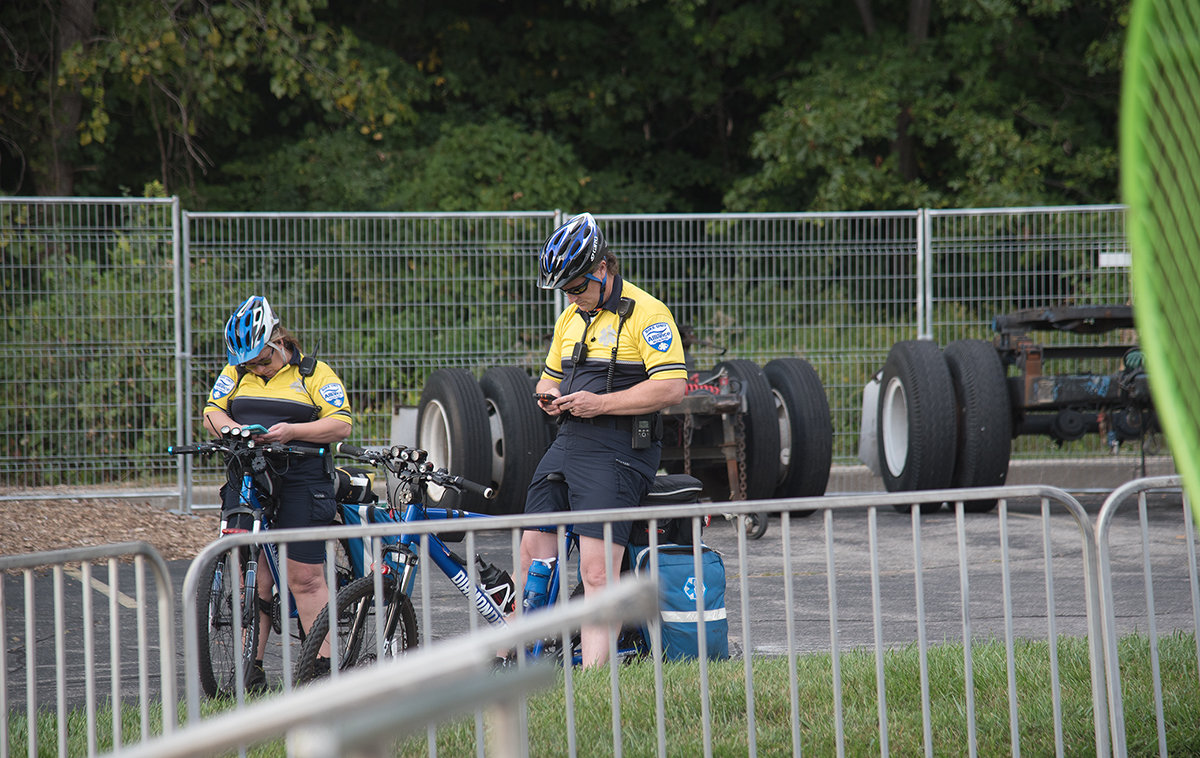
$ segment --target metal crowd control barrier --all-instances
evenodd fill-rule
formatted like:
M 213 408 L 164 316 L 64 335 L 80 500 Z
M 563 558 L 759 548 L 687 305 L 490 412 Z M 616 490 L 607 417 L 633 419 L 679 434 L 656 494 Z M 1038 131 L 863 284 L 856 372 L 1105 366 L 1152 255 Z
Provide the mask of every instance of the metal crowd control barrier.
M 1160 623 L 1172 621 L 1156 605 L 1155 582 L 1178 581 L 1186 574 L 1191 600 L 1191 619 L 1174 619 L 1174 627 L 1188 626 L 1196 639 L 1196 664 L 1200 668 L 1200 582 L 1197 575 L 1197 556 L 1195 527 L 1187 496 L 1183 497 L 1180 524 L 1183 530 L 1182 545 L 1176 545 L 1173 551 L 1150 543 L 1148 525 L 1149 513 L 1148 496 L 1154 491 L 1182 492 L 1181 476 L 1165 476 L 1134 480 L 1113 491 L 1102 507 L 1097 520 L 1096 535 L 1103 609 L 1103 631 L 1111 736 L 1114 755 L 1123 756 L 1127 754 L 1126 735 L 1118 642 L 1120 635 L 1138 627 L 1127 623 L 1119 627 L 1117 613 L 1118 603 L 1113 591 L 1114 551 L 1128 553 L 1126 567 L 1138 566 L 1143 580 L 1145 629 L 1148 636 L 1155 718 L 1159 755 L 1168 755 L 1159 654 Z M 1113 528 L 1116 512 L 1136 497 L 1140 529 L 1136 539 L 1118 544 Z M 1122 598 L 1122 608 L 1127 611 L 1120 621 L 1135 617 L 1129 607 L 1131 598 Z
M 489 754 L 500 756 L 523 756 L 525 740 L 519 728 L 517 707 L 527 693 L 547 686 L 556 678 L 553 666 L 541 665 L 494 672 L 491 665 L 496 651 L 549 635 L 566 626 L 644 621 L 657 612 L 657 593 L 649 580 L 624 582 L 582 602 L 525 617 L 505 628 L 492 627 L 478 634 L 422 648 L 406 655 L 402 661 L 344 673 L 340 676 L 299 689 L 286 698 L 260 701 L 205 721 L 191 724 L 171 736 L 120 753 L 123 758 L 202 758 L 255 743 L 286 733 L 289 753 L 300 758 L 330 758 L 343 755 L 382 754 L 387 745 L 404 735 L 482 706 L 496 706 L 491 725 L 493 746 Z
M 841 660 L 844 649 L 871 648 L 875 659 L 879 753 L 889 755 L 889 711 L 887 703 L 884 660 L 888 649 L 915 642 L 918 649 L 922 714 L 922 748 L 925 755 L 934 756 L 929 661 L 931 630 L 963 645 L 964 710 L 967 755 L 978 755 L 977 710 L 973 681 L 974 643 L 986 635 L 1002 634 L 1006 668 L 1010 753 L 1020 755 L 1021 734 L 1015 666 L 1015 643 L 1018 637 L 1047 639 L 1055 755 L 1066 755 L 1063 734 L 1063 704 L 1056 642 L 1061 637 L 1060 606 L 1065 617 L 1077 616 L 1078 599 L 1064 601 L 1057 585 L 1063 578 L 1056 567 L 1063 543 L 1078 540 L 1078 586 L 1083 602 L 1083 623 L 1065 631 L 1087 640 L 1097 756 L 1108 755 L 1100 627 L 1092 527 L 1082 506 L 1067 492 L 1047 486 L 1023 486 L 755 502 L 757 509 L 799 511 L 813 507 L 823 514 L 824 576 L 827 586 L 829 643 L 834 681 L 836 753 L 844 756 L 846 748 Z M 855 557 L 870 567 L 869 598 L 870 632 L 853 637 L 842 570 L 838 568 L 839 547 L 847 538 L 835 536 L 835 522 L 866 506 L 866 546 Z M 810 558 L 797 570 L 797 556 L 812 555 L 792 537 L 790 513 L 781 517 L 783 532 L 783 569 L 794 755 L 801 755 L 802 745 L 798 712 L 795 656 L 801 652 L 793 625 L 807 614 L 792 601 L 797 577 L 819 573 L 821 562 Z M 1023 593 L 1024 603 L 1045 609 L 1038 619 L 1024 609 L 1022 630 L 1016 629 L 1015 576 L 1040 559 L 1042 566 L 1035 593 Z M 950 584 L 953 569 L 957 571 L 959 629 L 931 619 L 930 607 L 946 603 L 936 595 Z M 1040 530 L 1023 529 L 1019 545 L 1013 534 L 1010 504 L 1015 500 L 1036 500 Z M 755 650 L 745 618 L 753 589 L 748 586 L 744 535 L 739 534 L 738 547 L 745 651 Z M 880 531 L 881 518 L 895 529 L 897 516 L 910 524 L 909 544 L 899 551 L 902 540 Z M 997 499 L 996 513 L 967 513 L 964 504 Z M 952 504 L 953 527 L 944 516 L 922 513 L 919 504 L 935 508 L 942 503 Z M 1000 567 L 991 584 L 970 578 L 989 563 Z M 1072 517 L 1067 527 L 1050 523 L 1052 505 Z M 934 532 L 944 546 L 932 557 L 926 553 L 925 541 Z M 899 592 L 898 574 L 911 575 L 912 592 Z M 958 565 L 951 567 L 945 545 L 952 537 Z M 896 625 L 912 623 L 912 636 L 896 635 Z M 753 677 L 747 663 L 747 700 L 752 703 Z M 889 549 L 889 563 L 881 570 L 880 551 Z M 995 524 L 994 546 L 982 537 Z M 909 514 L 903 516 L 887 508 L 911 506 Z M 981 612 L 992 601 L 999 606 L 989 614 Z M 818 541 L 813 534 L 806 542 L 815 547 Z M 863 540 L 861 530 L 850 542 Z M 909 602 L 906 612 L 895 610 Z
M 1178 528 L 1171 512 L 1152 503 L 1156 492 L 1179 492 L 1177 476 L 1137 480 L 1115 491 L 1100 511 L 1095 531 L 1077 500 L 1057 488 L 1033 486 L 661 507 L 560 516 L 523 516 L 339 528 L 339 536 L 362 535 L 374 541 L 397 532 L 465 531 L 465 552 L 487 551 L 497 563 L 518 554 L 521 529 L 534 524 L 693 517 L 718 511 L 735 517 L 764 509 L 782 512 L 763 540 L 749 544 L 742 529 L 710 527 L 704 541 L 726 555 L 731 662 L 717 665 L 743 666 L 745 734 L 737 740 L 736 752 L 757 755 L 764 732 L 757 703 L 787 702 L 792 753 L 844 753 L 862 737 L 846 714 L 863 721 L 864 685 L 843 679 L 850 656 L 874 658 L 873 741 L 881 755 L 892 754 L 889 687 L 896 684 L 884 661 L 897 648 L 914 648 L 919 656 L 921 747 L 895 747 L 895 752 L 979 752 L 980 709 L 1007 700 L 1008 753 L 1076 754 L 1081 746 L 1063 741 L 1066 704 L 1054 642 L 1069 637 L 1086 641 L 1096 755 L 1127 754 L 1118 636 L 1146 626 L 1159 753 L 1166 755 L 1169 735 L 1157 654 L 1162 627 L 1193 633 L 1200 628 L 1200 589 L 1194 528 L 1186 501 Z M 134 750 L 150 750 L 152 679 L 151 602 L 143 576 L 148 561 L 157 581 L 158 664 L 165 745 L 175 734 L 174 610 L 166 564 L 145 542 L 115 545 L 0 558 L 0 604 L 24 612 L 0 614 L 0 636 L 9 641 L 23 625 L 26 648 L 0 665 L 0 753 L 7 757 L 23 709 L 28 723 L 36 723 L 40 706 L 55 702 L 59 756 L 80 752 L 78 734 L 68 747 L 67 725 L 81 707 L 85 711 L 88 755 L 108 740 L 97 712 L 97 685 L 109 676 L 113 712 L 128 706 L 133 675 L 121 674 L 124 662 L 137 658 L 136 682 L 142 740 Z M 196 567 L 230 547 L 265 539 L 282 542 L 329 537 L 328 530 L 312 529 L 227 537 L 205 548 L 185 579 L 183 612 L 189 727 L 208 728 L 199 715 L 196 634 Z M 432 579 L 426 570 L 415 592 L 426 650 L 483 624 L 448 582 Z M 808 654 L 827 655 L 833 737 L 815 735 L 817 702 L 802 698 L 797 660 Z M 974 691 L 977 642 L 989 637 L 1002 641 L 1007 692 L 981 707 Z M 1048 641 L 1049 683 L 1022 690 L 1016 674 L 1017 643 L 1027 639 Z M 713 732 L 708 660 L 700 659 L 698 695 L 704 717 L 690 726 L 702 735 L 705 756 L 730 751 L 729 728 Z M 962 663 L 950 676 L 962 687 L 951 706 L 936 706 L 948 677 L 930 676 L 931 655 L 942 641 L 962 646 Z M 1017 699 L 1044 696 L 1053 715 L 1053 747 L 1044 728 L 1033 744 Z M 36 670 L 51 668 L 51 649 L 39 650 L 41 597 L 52 596 L 54 694 L 49 698 Z M 656 753 L 668 755 L 661 648 L 654 651 Z M 611 666 L 613 753 L 620 754 L 623 720 L 615 663 Z M 564 670 L 568 755 L 578 754 L 570 667 Z M 787 687 L 758 675 L 757 662 L 787 657 Z M 285 696 L 262 702 L 263 713 L 288 712 L 308 691 L 294 693 L 285 677 Z M 381 736 L 361 723 L 346 731 L 311 738 L 311 750 L 359 735 Z M 1117 511 L 1136 495 L 1140 530 L 1115 530 Z M 515 716 L 519 729 L 503 728 L 507 744 L 521 746 L 532 726 L 521 708 Z M 939 507 L 953 501 L 952 513 L 897 513 L 891 506 Z M 97 663 L 97 629 L 108 628 L 108 667 Z M 488 627 L 477 636 L 488 653 L 505 645 L 490 638 L 505 631 Z M 967 513 L 964 503 L 998 499 L 994 513 Z M 71 604 L 65 577 L 81 582 L 80 611 Z M 33 728 L 28 735 L 28 755 L 49 753 Z M 330 685 L 351 689 L 351 674 L 334 670 Z M 110 742 L 119 753 L 127 740 L 117 719 Z M 93 608 L 93 590 L 108 594 L 107 614 Z M 947 711 L 963 713 L 948 739 L 944 719 Z M 1121 591 L 1118 581 L 1128 581 L 1139 567 L 1142 586 Z M 107 575 L 96 576 L 92 563 L 107 559 Z M 942 719 L 941 733 L 932 727 L 935 706 Z M 996 748 L 997 725 L 993 723 L 987 747 Z M 120 591 L 131 582 L 137 587 L 132 598 Z M 26 689 L 13 690 L 23 670 Z M 122 556 L 133 556 L 133 566 L 118 565 Z M 1149 530 L 1167 524 L 1166 538 Z M 787 751 L 777 740 L 766 751 Z M 1084 711 L 1076 701 L 1070 719 Z
M 1007 752 L 1018 756 L 1025 741 L 1030 752 L 1066 755 L 1069 747 L 1064 741 L 1065 703 L 1057 645 L 1067 636 L 1084 640 L 1087 651 L 1093 733 L 1097 757 L 1110 754 L 1095 536 L 1086 513 L 1075 497 L 1050 486 L 1015 487 L 657 507 L 596 512 L 363 526 L 338 528 L 343 536 L 361 535 L 373 540 L 400 532 L 465 531 L 464 551 L 469 560 L 480 549 L 500 565 L 513 566 L 523 527 L 536 525 L 692 517 L 718 512 L 738 516 L 762 510 L 780 511 L 780 552 L 763 550 L 768 541 L 748 542 L 741 528 L 710 527 L 703 540 L 724 554 L 727 574 L 726 605 L 733 663 L 699 660 L 700 717 L 690 727 L 701 734 L 705 756 L 735 750 L 754 756 L 769 724 L 758 725 L 758 703 L 788 702 L 792 752 L 847 752 L 847 733 L 847 688 L 842 667 L 870 653 L 875 663 L 875 718 L 879 753 L 890 755 L 889 681 L 884 659 L 897 648 L 915 648 L 919 657 L 922 751 L 927 756 L 948 750 L 979 754 L 980 707 L 975 690 L 976 648 L 989 639 L 1002 643 L 1007 693 L 990 696 L 1007 699 Z M 486 625 L 448 582 L 429 576 L 433 569 L 421 547 L 423 569 L 413 593 L 424 646 Z M 743 666 L 745 734 L 713 733 L 709 675 L 712 665 Z M 797 659 L 807 654 L 830 655 L 831 734 L 814 735 L 817 703 L 800 698 Z M 223 550 L 261 538 L 282 542 L 329 538 L 329 531 L 312 529 L 230 536 L 204 549 L 184 581 L 184 598 L 194 597 L 199 565 Z M 1049 685 L 1023 690 L 1017 676 L 1017 646 L 1023 639 L 1047 642 Z M 189 720 L 199 718 L 194 603 L 185 602 L 183 613 Z M 946 679 L 930 675 L 930 655 L 941 642 L 962 646 L 961 667 L 952 672 L 962 691 L 945 692 Z M 1017 700 L 1045 698 L 1045 711 L 1053 713 L 1053 743 L 1047 733 L 1031 744 Z M 934 696 L 953 699 L 963 716 L 952 737 L 933 729 Z M 657 754 L 667 756 L 661 651 L 655 650 Z M 760 683 L 754 664 L 765 658 L 787 658 L 789 687 Z M 623 720 L 616 662 L 611 664 L 613 752 L 620 755 Z M 577 754 L 573 673 L 565 668 L 567 755 Z M 940 508 L 945 501 L 955 503 L 951 513 L 898 512 L 895 508 L 920 504 Z M 968 513 L 963 502 L 998 499 L 994 513 Z M 990 726 L 990 745 L 1003 738 Z M 799 519 L 803 512 L 820 512 L 820 517 Z M 284 671 L 291 665 L 284 645 Z
M 57 755 L 68 756 L 68 709 L 85 708 L 87 756 L 98 753 L 97 683 L 109 677 L 112 745 L 119 750 L 128 735 L 123 735 L 121 714 L 127 698 L 128 679 L 122 668 L 127 655 L 136 659 L 136 700 L 140 710 L 140 740 L 146 741 L 151 731 L 151 697 L 160 697 L 163 733 L 173 732 L 176 720 L 174 611 L 173 590 L 165 561 L 151 545 L 141 541 L 0 557 L 0 574 L 20 573 L 23 581 L 18 589 L 15 577 L 4 576 L 0 586 L 0 636 L 5 646 L 5 659 L 0 669 L 0 755 L 9 756 L 12 718 L 24 706 L 28 737 L 28 756 L 40 755 L 37 730 L 39 709 L 38 668 L 53 663 L 55 671 L 54 700 L 57 718 Z M 157 694 L 151 691 L 151 644 L 147 614 L 150 604 L 145 579 L 145 565 L 149 564 L 155 578 L 159 659 Z M 132 556 L 135 594 L 131 597 L 121 591 L 119 559 Z M 81 604 L 78 616 L 65 598 L 67 576 L 80 584 Z M 108 666 L 98 665 L 96 631 L 108 628 Z M 8 614 L 9 600 L 15 596 L 23 599 L 21 617 L 11 624 Z M 10 676 L 24 672 L 26 689 L 16 697 L 10 690 Z M 40 601 L 48 595 L 53 596 L 51 617 L 39 617 Z M 107 614 L 94 608 L 93 592 L 108 595 Z M 108 560 L 105 582 L 93 573 L 93 562 Z M 53 633 L 52 656 L 39 643 Z M 24 656 L 8 660 L 8 652 L 24 645 Z M 136 643 L 128 641 L 124 633 L 129 626 L 136 628 Z M 23 643 L 15 632 L 24 625 Z M 38 573 L 38 569 L 50 569 L 50 577 Z M 133 625 L 125 621 L 132 614 Z

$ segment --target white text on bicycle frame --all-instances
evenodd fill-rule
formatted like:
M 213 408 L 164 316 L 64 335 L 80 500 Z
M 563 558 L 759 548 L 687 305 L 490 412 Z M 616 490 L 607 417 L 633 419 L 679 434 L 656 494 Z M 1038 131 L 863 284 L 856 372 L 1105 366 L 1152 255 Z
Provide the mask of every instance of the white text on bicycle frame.
M 480 615 L 493 624 L 502 623 L 503 619 L 495 605 L 481 589 L 475 588 L 475 604 Z M 469 597 L 469 578 L 467 572 L 460 569 L 450 580 L 454 583 L 465 596 Z

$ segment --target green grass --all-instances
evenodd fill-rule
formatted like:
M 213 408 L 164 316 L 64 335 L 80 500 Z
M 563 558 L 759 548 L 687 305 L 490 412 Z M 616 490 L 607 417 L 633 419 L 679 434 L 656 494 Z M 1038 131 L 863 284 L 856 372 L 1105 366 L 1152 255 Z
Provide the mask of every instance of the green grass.
M 1200 688 L 1193 635 L 1177 635 L 1159 639 L 1165 693 L 1168 748 L 1171 755 L 1200 754 Z M 1018 642 L 1015 651 L 1020 750 L 1027 755 L 1054 755 L 1055 739 L 1047 642 Z M 934 755 L 967 755 L 968 734 L 962 645 L 944 645 L 929 650 L 932 743 Z M 973 647 L 977 741 L 980 755 L 1011 755 L 1007 675 L 1003 643 L 994 642 Z M 885 654 L 885 672 L 889 752 L 905 756 L 924 754 L 918 652 L 915 646 Z M 841 655 L 846 755 L 881 755 L 874 654 L 869 651 Z M 805 755 L 837 755 L 830 655 L 809 655 L 798 659 L 801 749 Z M 1058 645 L 1062 697 L 1064 750 L 1067 755 L 1096 755 L 1086 642 L 1069 638 Z M 788 755 L 792 749 L 787 659 L 765 658 L 754 660 L 756 742 L 759 755 Z M 709 665 L 713 755 L 746 755 L 749 749 L 743 662 L 731 661 Z M 1120 643 L 1129 754 L 1157 753 L 1147 638 L 1130 637 Z M 668 754 L 699 755 L 704 751 L 697 662 L 666 664 L 664 674 Z M 657 755 L 653 668 L 633 664 L 620 670 L 622 753 L 628 756 Z M 611 755 L 610 688 L 608 671 L 580 672 L 575 678 L 578 749 L 580 756 Z M 567 742 L 564 698 L 561 687 L 529 700 L 531 755 L 562 756 Z M 438 730 L 438 748 L 441 755 L 473 755 L 475 740 L 474 719 L 461 719 Z M 399 755 L 427 755 L 424 738 L 403 742 Z
M 1197 670 L 1194 635 L 1174 634 L 1159 640 L 1169 755 L 1200 755 L 1200 674 Z M 1055 737 L 1049 673 L 1049 645 L 1044 642 L 1016 642 L 1015 661 L 1020 748 L 1023 755 L 1054 755 Z M 968 743 L 962 645 L 948 644 L 929 649 L 932 744 L 935 755 L 966 755 Z M 977 746 L 980 755 L 1011 755 L 1007 669 L 1003 643 L 993 642 L 973 646 Z M 924 755 L 918 650 L 913 646 L 885 654 L 888 749 L 893 756 Z M 841 655 L 846 755 L 867 756 L 881 754 L 874 653 L 862 650 Z M 797 658 L 802 751 L 811 757 L 837 754 L 830 655 L 816 654 Z M 1085 640 L 1070 638 L 1058 642 L 1065 754 L 1095 755 L 1088 656 Z M 1157 754 L 1148 638 L 1131 635 L 1119 643 L 1129 755 Z M 763 658 L 754 660 L 756 742 L 759 755 L 789 755 L 792 747 L 787 659 Z M 714 662 L 709 667 L 713 755 L 746 755 L 749 747 L 743 661 Z M 701 755 L 704 749 L 697 661 L 664 665 L 667 743 L 669 755 Z M 623 755 L 657 755 L 653 666 L 635 663 L 619 670 Z M 608 669 L 575 673 L 576 744 L 580 756 L 611 755 L 610 684 Z M 564 756 L 568 742 L 561 674 L 558 686 L 529 699 L 530 753 L 536 756 Z M 443 725 L 437 732 L 439 756 L 475 755 L 475 720 L 469 716 Z M 57 754 L 56 718 L 49 712 L 38 719 L 40 754 Z M 26 725 L 22 714 L 9 716 L 10 755 L 26 755 Z M 82 711 L 69 715 L 70 755 L 87 753 Z M 137 707 L 127 707 L 122 716 L 126 741 L 141 739 Z M 424 736 L 400 743 L 397 755 L 427 756 Z M 282 739 L 249 750 L 250 756 L 283 756 Z M 100 712 L 100 751 L 111 749 L 109 712 Z M 202 711 L 206 719 L 231 705 L 209 700 Z M 161 710 L 152 709 L 152 733 L 161 731 Z

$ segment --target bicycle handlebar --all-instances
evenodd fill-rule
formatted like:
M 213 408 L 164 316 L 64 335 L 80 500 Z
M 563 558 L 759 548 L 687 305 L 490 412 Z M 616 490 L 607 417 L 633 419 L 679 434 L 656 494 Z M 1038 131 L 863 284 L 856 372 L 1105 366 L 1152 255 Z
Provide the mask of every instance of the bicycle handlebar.
M 335 454 L 373 465 L 383 465 L 395 474 L 423 481 L 429 481 L 443 487 L 471 492 L 490 500 L 496 498 L 496 489 L 451 474 L 444 469 L 436 469 L 427 459 L 429 454 L 425 450 L 396 445 L 386 450 L 371 450 L 357 447 L 340 441 L 334 445 Z
M 368 451 L 362 448 L 357 447 L 344 442 L 337 442 L 334 446 L 335 455 L 339 455 L 344 457 L 357 458 L 364 458 L 368 456 Z
M 168 446 L 167 453 L 172 455 L 225 453 L 230 454 L 242 451 L 253 450 L 259 450 L 266 454 L 276 454 L 310 456 L 323 456 L 326 451 L 325 447 L 276 443 L 257 443 L 249 439 L 233 438 L 229 439 L 217 439 L 192 445 Z
M 171 455 L 190 454 L 194 454 L 208 451 L 196 445 L 184 445 L 180 446 L 167 446 L 167 453 Z
M 494 499 L 497 493 L 494 488 L 476 483 L 459 476 L 450 475 L 443 469 L 431 472 L 430 478 L 434 483 L 444 487 L 450 487 L 465 490 L 481 496 L 488 500 Z

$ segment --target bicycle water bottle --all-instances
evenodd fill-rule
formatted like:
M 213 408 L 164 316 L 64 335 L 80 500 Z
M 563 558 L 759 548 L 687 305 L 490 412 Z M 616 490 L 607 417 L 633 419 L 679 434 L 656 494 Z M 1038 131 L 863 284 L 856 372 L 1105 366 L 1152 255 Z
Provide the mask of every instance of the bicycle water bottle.
M 555 558 L 547 559 L 534 559 L 529 568 L 524 591 L 523 605 L 526 610 L 543 607 L 548 603 L 549 580 L 553 569 Z

